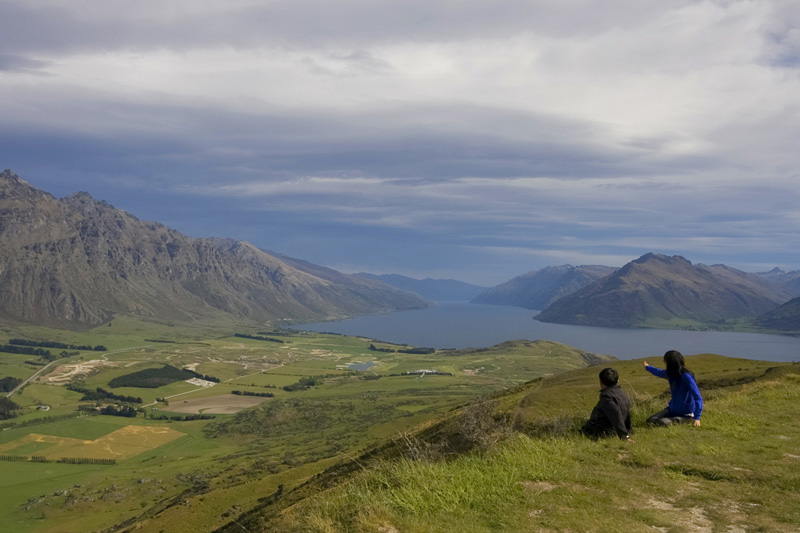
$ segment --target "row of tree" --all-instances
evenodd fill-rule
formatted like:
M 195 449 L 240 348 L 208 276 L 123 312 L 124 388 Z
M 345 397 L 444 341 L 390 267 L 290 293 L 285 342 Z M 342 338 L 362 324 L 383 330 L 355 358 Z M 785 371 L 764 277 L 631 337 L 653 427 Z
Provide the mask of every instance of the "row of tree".
M 120 395 L 107 391 L 99 386 L 94 390 L 83 388 L 74 384 L 70 384 L 66 386 L 70 390 L 81 393 L 83 394 L 82 401 L 92 401 L 113 400 L 130 403 L 142 403 L 142 398 L 133 396 L 124 395 Z
M 79 345 L 69 344 L 53 341 L 37 341 L 25 339 L 9 339 L 9 344 L 14 345 L 35 347 L 54 348 L 68 350 L 95 351 L 107 351 L 106 347 L 102 345 L 98 345 L 93 347 L 90 345 Z
M 390 348 L 381 348 L 377 347 L 373 344 L 369 344 L 369 350 L 378 352 L 389 353 L 395 353 L 395 350 Z
M 48 350 L 32 347 L 6 344 L 4 345 L 0 345 L 0 351 L 10 353 L 40 356 L 53 361 L 56 357 Z
M 417 348 L 403 349 L 398 350 L 399 353 L 412 354 L 432 354 L 436 351 L 434 348 L 421 347 Z
M 234 336 L 236 337 L 264 341 L 284 344 L 285 342 L 283 340 L 271 337 L 252 335 L 247 334 L 235 333 Z
M 119 406 L 109 405 L 100 409 L 100 413 L 104 415 L 118 416 L 125 417 L 133 418 L 137 416 L 137 409 L 130 406 Z
M 232 390 L 231 394 L 244 396 L 263 397 L 274 397 L 274 394 L 270 392 L 254 392 L 250 391 Z
M 171 415 L 150 413 L 148 417 L 151 420 L 160 420 L 183 421 L 206 420 L 217 418 L 213 415 L 203 414 Z

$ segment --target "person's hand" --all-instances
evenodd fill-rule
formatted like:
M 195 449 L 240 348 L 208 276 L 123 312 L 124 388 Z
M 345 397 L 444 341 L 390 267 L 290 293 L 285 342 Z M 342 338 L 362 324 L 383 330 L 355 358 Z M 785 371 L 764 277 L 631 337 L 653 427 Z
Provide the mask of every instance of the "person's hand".
M 698 419 L 694 419 L 693 421 L 693 425 L 697 427 L 700 427 L 701 425 L 701 421 Z
M 649 366 L 647 362 L 648 361 L 643 361 L 643 364 L 645 368 L 648 366 Z

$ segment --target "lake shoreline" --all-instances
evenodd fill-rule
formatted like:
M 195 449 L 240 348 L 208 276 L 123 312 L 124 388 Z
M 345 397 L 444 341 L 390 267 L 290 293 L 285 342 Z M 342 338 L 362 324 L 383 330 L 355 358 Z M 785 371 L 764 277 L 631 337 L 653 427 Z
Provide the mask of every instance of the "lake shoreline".
M 800 359 L 800 338 L 793 335 L 749 331 L 723 330 L 672 329 L 648 327 L 626 328 L 605 328 L 547 323 L 533 319 L 537 310 L 463 302 L 438 302 L 435 306 L 419 310 L 409 310 L 316 322 L 296 323 L 286 327 L 317 332 L 325 332 L 362 337 L 386 342 L 444 349 L 487 348 L 508 340 L 549 340 L 563 343 L 588 352 L 611 355 L 623 359 L 660 356 L 668 349 L 677 349 L 685 354 L 710 353 L 744 358 L 780 361 L 792 361 Z

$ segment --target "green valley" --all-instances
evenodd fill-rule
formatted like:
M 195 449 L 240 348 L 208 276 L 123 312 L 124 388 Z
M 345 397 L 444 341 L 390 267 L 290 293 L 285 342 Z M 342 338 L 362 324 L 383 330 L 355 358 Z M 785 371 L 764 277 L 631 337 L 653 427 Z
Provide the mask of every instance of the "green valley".
M 434 422 L 477 396 L 513 388 L 532 379 L 611 359 L 547 341 L 514 341 L 486 349 L 402 353 L 417 350 L 363 338 L 285 330 L 275 331 L 230 330 L 152 324 L 122 317 L 86 333 L 35 327 L 5 327 L 3 337 L 84 347 L 103 345 L 108 351 L 71 350 L 51 362 L 40 356 L 0 352 L 0 376 L 31 380 L 9 398 L 20 407 L 15 418 L 0 422 L 0 453 L 4 475 L 0 487 L 0 529 L 19 531 L 74 531 L 123 530 L 134 525 L 145 530 L 183 531 L 214 530 L 277 494 L 289 492 L 333 466 L 354 461 L 367 450 L 401 439 L 416 427 Z M 162 375 L 165 368 L 182 369 L 193 379 L 169 380 L 159 387 L 130 386 L 140 376 Z M 133 417 L 97 414 L 109 407 L 137 415 Z

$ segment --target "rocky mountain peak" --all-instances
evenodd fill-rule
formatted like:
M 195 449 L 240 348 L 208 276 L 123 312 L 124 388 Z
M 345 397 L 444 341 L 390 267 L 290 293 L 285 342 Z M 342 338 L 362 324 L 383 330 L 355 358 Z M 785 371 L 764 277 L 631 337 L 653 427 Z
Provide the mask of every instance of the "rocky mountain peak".
M 53 197 L 49 194 L 37 189 L 32 186 L 9 169 L 5 169 L 0 175 L 0 200 L 9 199 L 29 199 L 42 196 Z
M 631 263 L 638 264 L 643 264 L 651 262 L 657 262 L 669 264 L 680 264 L 688 266 L 692 265 L 691 261 L 680 255 L 668 256 L 663 254 L 651 253 L 646 253 Z
M 0 179 L 5 180 L 15 180 L 22 181 L 14 172 L 9 169 L 7 169 L 0 173 Z

